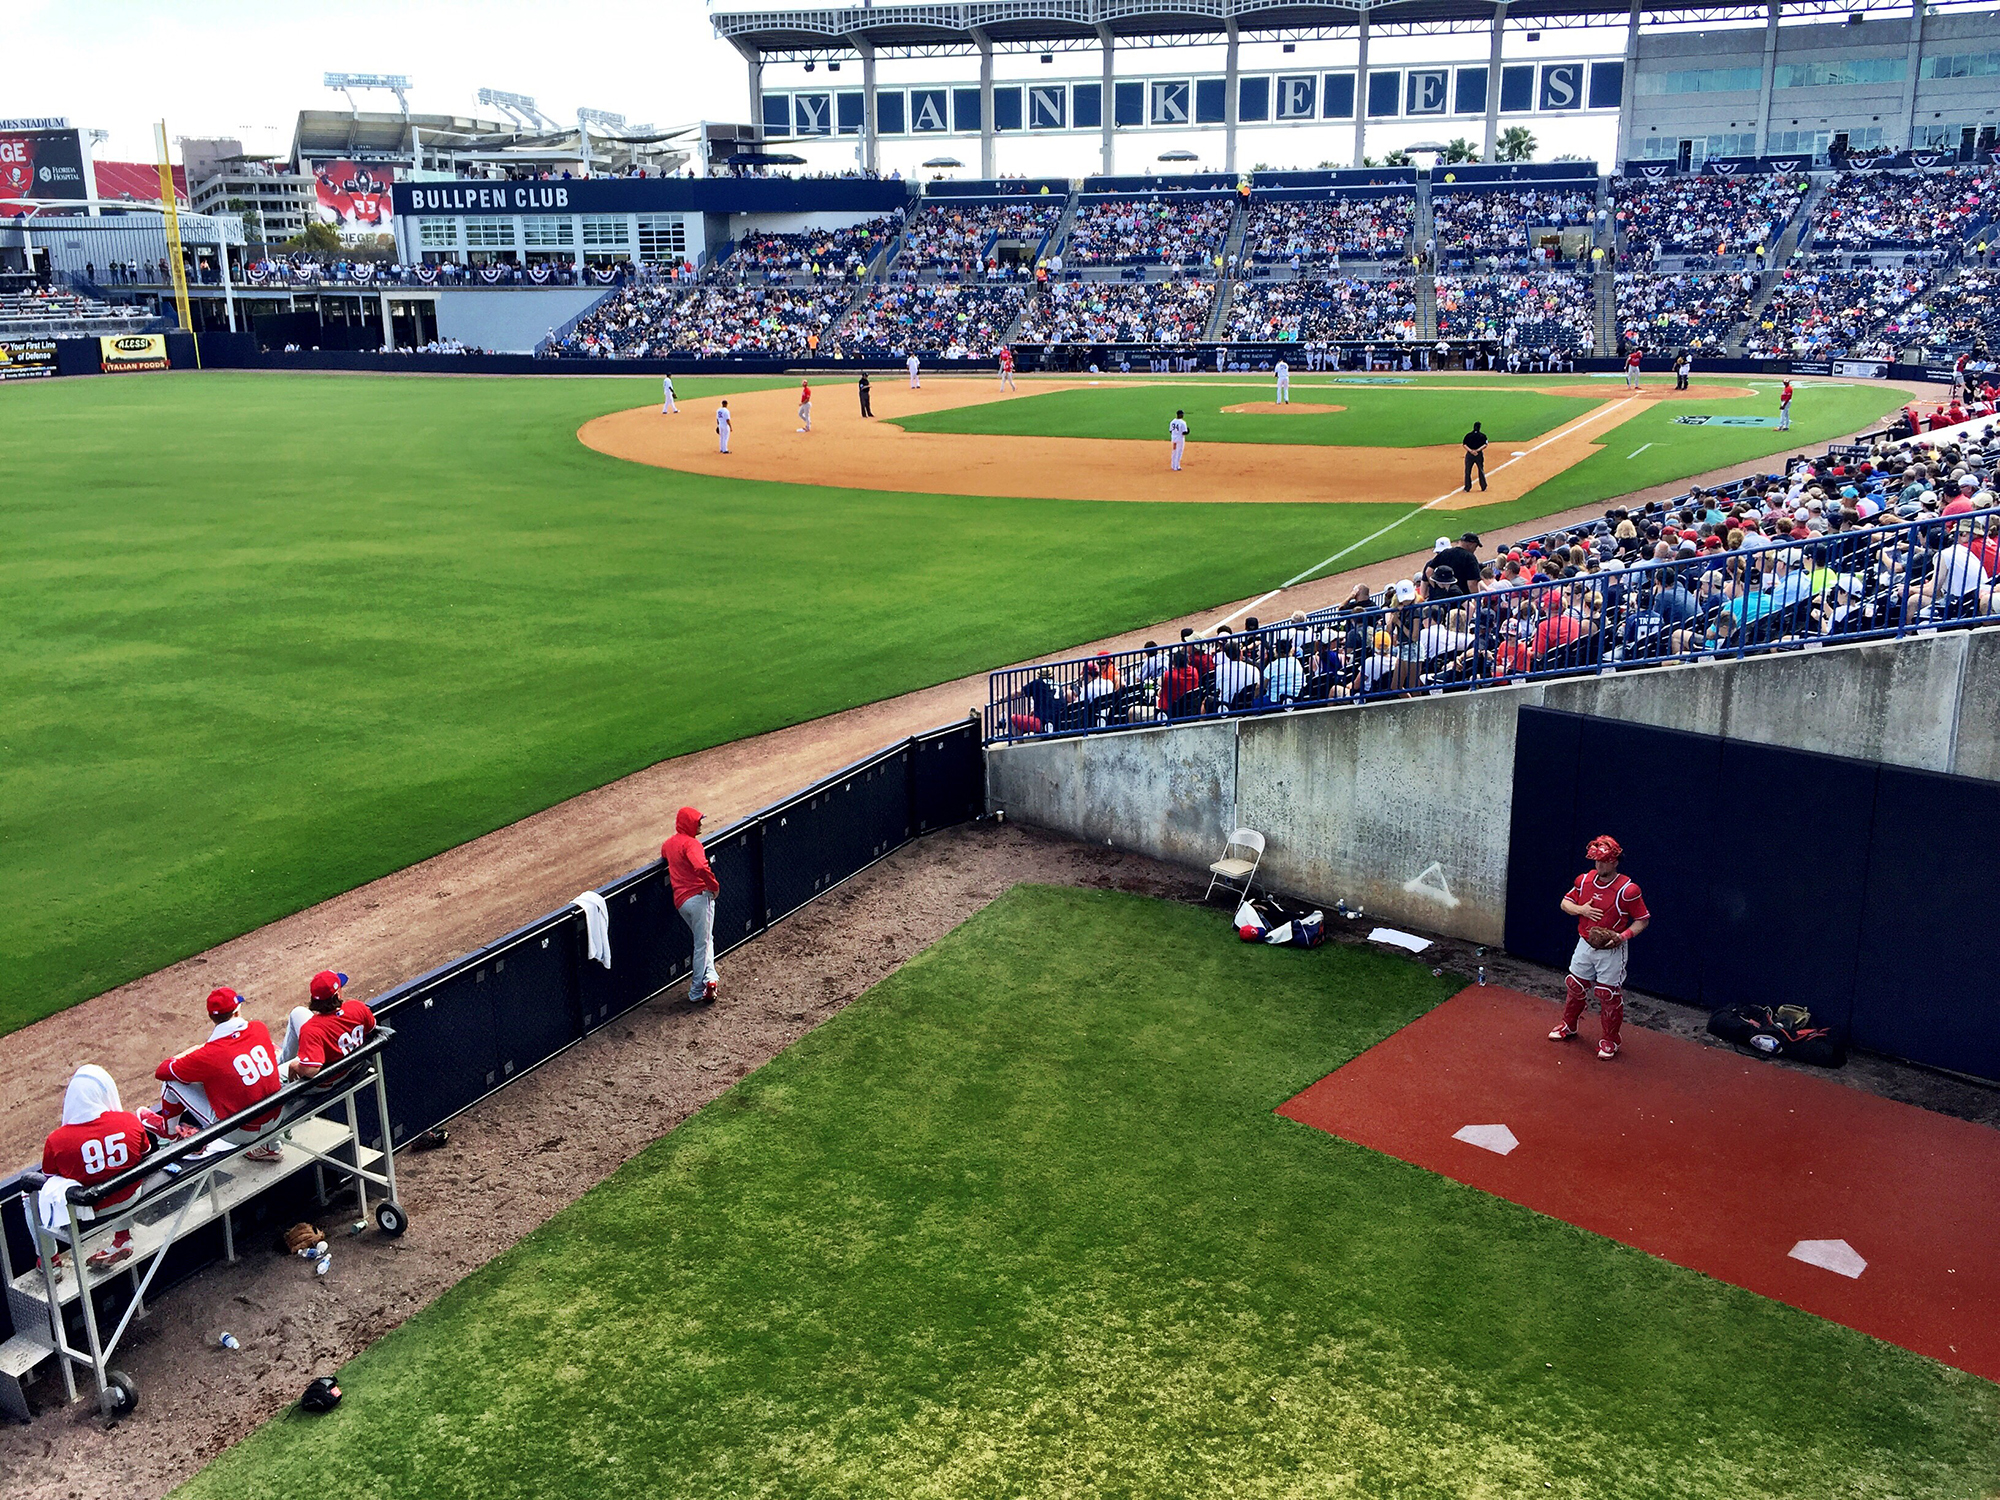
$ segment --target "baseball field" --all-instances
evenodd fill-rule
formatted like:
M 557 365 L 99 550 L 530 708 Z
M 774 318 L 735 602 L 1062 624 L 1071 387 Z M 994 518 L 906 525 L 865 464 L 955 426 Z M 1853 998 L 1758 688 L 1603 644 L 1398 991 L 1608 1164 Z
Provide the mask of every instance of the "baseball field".
M 1264 591 L 1323 564 L 1395 557 L 1427 542 L 1425 507 L 1466 504 L 1449 522 L 1487 532 L 1644 486 L 1800 448 L 1870 425 L 1904 395 L 1881 385 L 1802 384 L 1792 432 L 1682 420 L 1774 412 L 1773 393 L 1753 383 L 1704 387 L 1678 402 L 1572 376 L 1360 384 L 1296 377 L 1295 401 L 1341 411 L 1264 412 L 1269 386 L 1248 380 L 1035 385 L 1000 401 L 989 379 L 876 384 L 877 424 L 859 422 L 851 383 L 821 385 L 813 434 L 796 433 L 792 381 L 681 381 L 681 417 L 659 417 L 655 382 L 178 374 L 12 384 L 1 394 L 0 451 L 11 503 L 0 509 L 0 877 L 11 896 L 0 922 L 0 1033 L 660 760 Z M 1476 416 L 1496 435 L 1491 495 L 1457 496 L 1457 434 Z M 1195 436 L 1182 489 L 1169 488 L 1163 434 L 1173 407 L 1186 407 Z M 725 395 L 737 403 L 735 453 L 719 456 L 709 422 Z
M 1272 949 L 1227 942 L 1212 911 L 1119 893 L 1020 885 L 342 1369 L 345 1404 L 329 1417 L 280 1416 L 177 1492 L 223 1500 L 319 1493 L 374 1497 L 700 1496 L 1613 1497 L 1984 1497 L 2000 1469 L 2000 1387 L 1285 1118 L 1277 1107 L 1442 1003 L 1456 983 L 1373 949 Z M 1617 1140 L 1583 1132 L 1571 1151 L 1615 1154 Z M 1524 1037 L 1487 1041 L 1548 1052 L 1537 1021 Z

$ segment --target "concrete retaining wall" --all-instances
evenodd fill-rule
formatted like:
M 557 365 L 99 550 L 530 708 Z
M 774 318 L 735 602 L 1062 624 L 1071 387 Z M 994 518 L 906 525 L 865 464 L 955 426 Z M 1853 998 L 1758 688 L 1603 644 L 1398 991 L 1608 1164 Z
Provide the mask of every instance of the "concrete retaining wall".
M 1440 696 L 995 747 L 987 752 L 988 802 L 1011 818 L 1205 870 L 1233 826 L 1257 827 L 1269 840 L 1263 871 L 1273 888 L 1326 904 L 1342 898 L 1386 919 L 1497 946 L 1504 928 L 1517 709 L 1523 703 L 1711 735 L 2000 781 L 2000 631 L 1982 630 Z M 1686 795 L 1688 789 L 1633 787 L 1633 795 Z M 1443 878 L 1416 882 L 1433 863 Z

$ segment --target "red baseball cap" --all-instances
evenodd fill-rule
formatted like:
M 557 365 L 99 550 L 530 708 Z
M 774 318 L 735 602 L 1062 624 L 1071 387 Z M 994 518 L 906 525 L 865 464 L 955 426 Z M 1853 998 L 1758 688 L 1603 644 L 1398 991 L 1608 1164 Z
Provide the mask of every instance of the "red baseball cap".
M 206 1002 L 207 1015 L 218 1022 L 233 1017 L 244 998 L 234 989 L 226 987 L 220 987 L 211 991 Z
M 321 971 L 313 975 L 309 983 L 309 992 L 312 999 L 333 998 L 348 981 L 346 974 L 332 971 Z

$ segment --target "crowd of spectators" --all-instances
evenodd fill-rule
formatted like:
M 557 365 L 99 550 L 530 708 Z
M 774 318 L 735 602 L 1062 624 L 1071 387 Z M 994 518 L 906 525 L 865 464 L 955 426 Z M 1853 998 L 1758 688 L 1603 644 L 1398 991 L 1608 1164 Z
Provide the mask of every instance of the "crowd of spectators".
M 935 359 L 992 358 L 1031 292 L 1024 284 L 887 283 L 869 288 L 860 302 L 835 327 L 833 344 L 849 355 L 903 358 L 912 350 Z
M 1880 247 L 1944 248 L 1961 242 L 1982 219 L 1991 217 L 2000 201 L 2000 170 L 1988 165 L 1909 172 L 1851 172 L 1837 177 L 1816 207 L 1812 229 L 1814 248 L 1854 251 Z
M 1613 186 L 1614 214 L 1630 260 L 1642 260 L 1661 253 L 1752 254 L 1761 248 L 1768 254 L 1804 198 L 1811 182 L 1801 174 L 1761 174 L 1741 177 L 1686 175 L 1655 181 L 1620 179 Z
M 1749 357 L 1824 359 L 1842 358 L 1887 359 L 1903 347 L 1902 340 L 1875 333 L 1897 308 L 1922 292 L 1930 273 L 1917 269 L 1872 267 L 1819 269 L 1787 265 L 1744 343 Z
M 127 322 L 139 311 L 130 306 L 110 303 L 52 286 L 38 286 L 30 289 L 0 293 L 0 329 L 9 324 L 28 325 L 61 321 L 80 322 L 108 321 Z
M 1192 279 L 1166 282 L 1049 282 L 1028 308 L 1016 339 L 1025 343 L 1096 343 L 1101 342 L 1182 343 L 1202 338 L 1213 309 L 1215 286 L 1209 281 Z
M 1478 535 L 1439 539 L 1429 565 L 1376 596 L 1362 584 L 1337 608 L 1243 630 L 1183 631 L 1179 643 L 1045 667 L 1011 679 L 1012 692 L 995 704 L 989 731 L 1015 736 L 1496 683 L 1530 673 L 1641 665 L 1683 656 L 1751 650 L 2000 615 L 2000 515 L 1991 514 L 2000 443 L 1990 424 L 1981 440 L 1959 445 L 1883 440 L 1870 451 L 1794 462 L 1784 475 L 1759 475 L 1716 490 L 1695 489 L 1681 499 L 1610 510 L 1598 521 L 1500 546 L 1489 558 Z
M 1381 196 L 1251 201 L 1247 208 L 1244 241 L 1246 261 L 1264 264 L 1290 263 L 1295 269 L 1349 258 L 1399 260 L 1409 253 L 1414 224 L 1415 198 L 1408 193 Z
M 1932 356 L 1955 355 L 1978 349 L 1990 352 L 2000 348 L 2000 269 L 1971 268 L 1905 306 L 1897 317 L 1909 343 L 1921 344 Z
M 1234 200 L 1228 197 L 1143 199 L 1094 199 L 1080 206 L 1062 248 L 1064 264 L 1071 269 L 1097 266 L 1159 264 L 1181 267 L 1213 265 L 1220 257 L 1234 214 Z
M 987 251 L 1000 237 L 1038 245 L 1060 223 L 1066 200 L 1058 195 L 996 204 L 977 204 L 938 200 L 925 207 L 910 220 L 893 267 L 898 274 L 952 270 L 968 276 L 998 268 Z
M 1759 285 L 1755 272 L 1672 275 L 1654 272 L 1620 271 L 1614 280 L 1618 325 L 1629 347 L 1686 349 L 1711 355 L 1720 354 L 1733 329 L 1747 317 Z
M 1590 275 L 1577 273 L 1474 275 L 1439 273 L 1435 279 L 1436 326 L 1439 339 L 1497 342 L 1506 349 L 1558 350 L 1566 354 L 1584 353 L 1594 346 L 1595 292 Z
M 1489 191 L 1433 192 L 1434 236 L 1440 263 L 1460 269 L 1476 259 L 1526 260 L 1530 254 L 1529 231 L 1542 226 L 1589 225 L 1596 211 L 1595 193 L 1562 188 L 1511 188 Z
M 834 229 L 818 229 L 793 233 L 745 233 L 727 257 L 710 263 L 712 278 L 741 280 L 754 275 L 783 276 L 807 275 L 816 278 L 855 277 L 901 233 L 902 214 L 898 213 L 874 217 L 860 224 Z
M 1414 339 L 1417 329 L 1416 283 L 1408 278 L 1365 280 L 1354 278 L 1315 278 L 1282 282 L 1252 282 L 1239 285 L 1228 313 L 1228 337 L 1237 341 L 1402 340 Z
M 689 286 L 669 283 L 627 287 L 579 320 L 567 334 L 544 345 L 544 352 L 563 357 L 640 358 L 679 355 L 706 358 L 749 357 L 797 357 L 815 354 L 848 300 L 842 291 L 810 287 L 731 286 L 708 284 Z

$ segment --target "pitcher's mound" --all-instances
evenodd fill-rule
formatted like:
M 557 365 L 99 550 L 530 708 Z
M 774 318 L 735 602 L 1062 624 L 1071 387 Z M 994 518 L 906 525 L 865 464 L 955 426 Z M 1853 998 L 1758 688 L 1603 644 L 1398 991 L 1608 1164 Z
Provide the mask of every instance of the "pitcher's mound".
M 1300 402 L 1278 403 L 1270 401 L 1240 403 L 1220 408 L 1225 413 L 1260 414 L 1317 414 L 1341 412 L 1347 409 L 1344 405 Z

